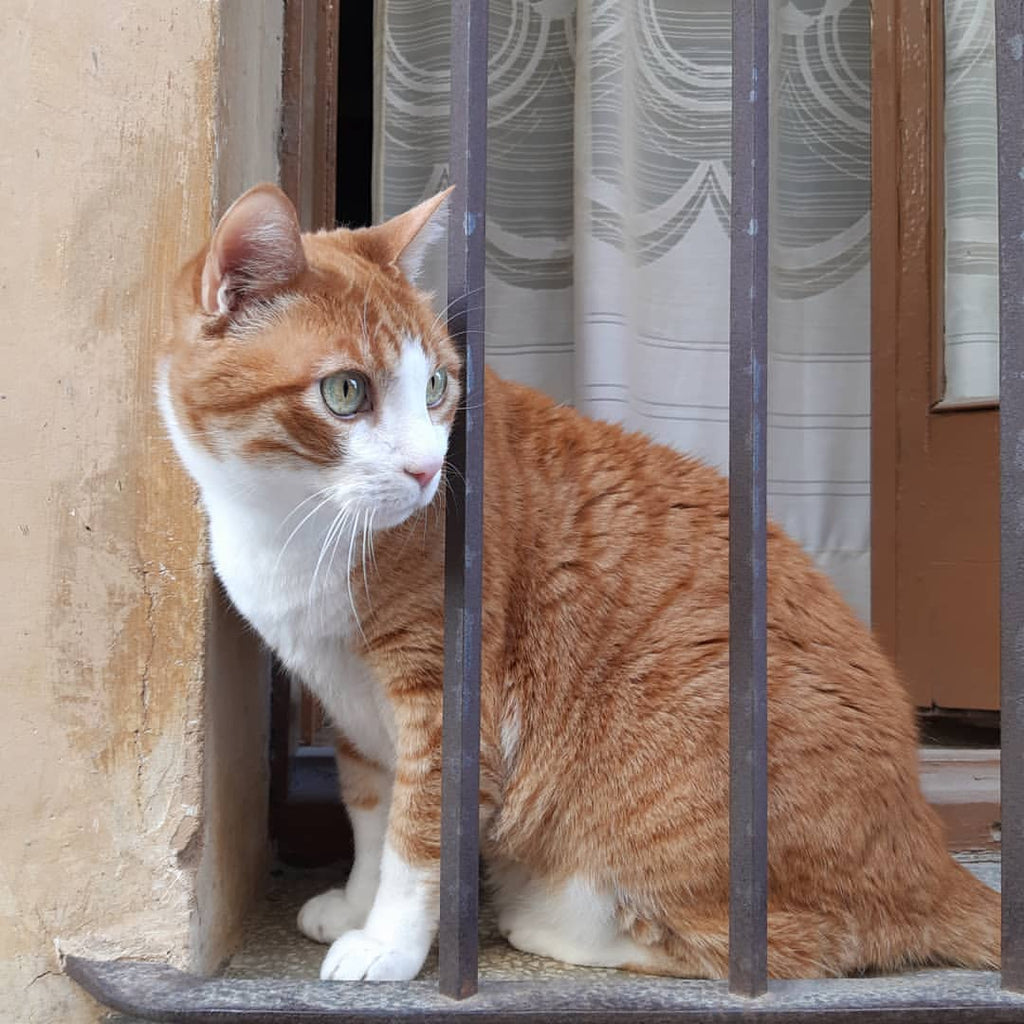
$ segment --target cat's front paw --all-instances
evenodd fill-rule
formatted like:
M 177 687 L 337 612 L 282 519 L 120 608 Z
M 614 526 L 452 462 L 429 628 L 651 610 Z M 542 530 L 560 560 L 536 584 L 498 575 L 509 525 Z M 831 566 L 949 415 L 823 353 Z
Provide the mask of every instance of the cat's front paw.
M 299 930 L 309 938 L 322 943 L 330 943 L 351 930 L 361 928 L 364 924 L 370 907 L 361 905 L 350 897 L 344 889 L 331 889 L 306 901 L 299 913 L 297 922 Z
M 426 951 L 410 948 L 400 948 L 377 939 L 362 930 L 348 932 L 333 943 L 322 964 L 320 978 L 325 981 L 361 980 L 386 981 L 405 981 L 413 979 L 418 973 L 426 957 Z

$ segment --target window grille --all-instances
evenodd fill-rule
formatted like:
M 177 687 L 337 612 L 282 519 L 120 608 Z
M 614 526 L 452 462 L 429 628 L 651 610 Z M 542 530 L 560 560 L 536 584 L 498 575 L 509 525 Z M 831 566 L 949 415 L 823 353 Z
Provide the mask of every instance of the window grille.
M 458 187 L 452 198 L 449 249 L 450 330 L 466 354 L 466 409 L 452 434 L 450 456 L 456 470 L 447 523 L 440 992 L 424 981 L 400 985 L 199 980 L 162 965 L 66 959 L 69 974 L 107 1005 L 154 1020 L 278 1022 L 301 1020 L 332 1022 L 413 1017 L 434 1020 L 563 1020 L 579 1015 L 589 1021 L 763 1020 L 846 1020 L 1024 1022 L 1024 55 L 1024 0 L 997 0 L 1000 249 L 1001 393 L 1002 949 L 1002 973 L 936 972 L 921 976 L 778 982 L 767 981 L 766 392 L 768 245 L 768 0 L 736 0 L 733 5 L 733 104 L 730 416 L 730 981 L 723 983 L 610 976 L 608 982 L 506 983 L 477 987 L 478 814 L 483 464 L 484 249 L 487 52 L 487 0 L 452 0 L 451 176 Z

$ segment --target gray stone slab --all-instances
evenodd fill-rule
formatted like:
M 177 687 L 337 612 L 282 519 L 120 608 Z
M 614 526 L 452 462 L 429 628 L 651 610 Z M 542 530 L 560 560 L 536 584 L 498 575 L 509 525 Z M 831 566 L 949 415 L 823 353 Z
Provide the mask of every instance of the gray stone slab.
M 329 871 L 278 873 L 249 924 L 246 943 L 218 979 L 202 979 L 162 965 L 126 962 L 102 963 L 69 960 L 68 971 L 105 1004 L 117 1009 L 107 1024 L 136 1024 L 140 1021 L 269 1024 L 417 1019 L 432 1020 L 588 1021 L 751 1020 L 778 1022 L 817 1020 L 900 1021 L 939 1024 L 944 1021 L 1024 1022 L 1024 996 L 1000 992 L 998 974 L 944 970 L 885 977 L 772 983 L 767 996 L 751 1001 L 729 995 L 723 983 L 640 977 L 622 972 L 575 967 L 516 951 L 500 938 L 486 903 L 481 920 L 481 992 L 470 1000 L 457 1004 L 438 995 L 436 953 L 428 962 L 420 979 L 409 984 L 321 983 L 316 980 L 325 947 L 303 938 L 294 921 L 303 900 L 344 879 L 344 865 Z M 998 852 L 958 854 L 957 859 L 997 890 L 1000 882 Z
M 882 1021 L 921 1024 L 974 1021 L 989 1024 L 1024 1023 L 1024 994 L 1004 993 L 994 972 L 928 971 L 889 977 L 770 983 L 768 994 L 752 1001 L 730 995 L 724 983 L 647 978 L 608 971 L 599 979 L 564 979 L 547 982 L 482 982 L 478 995 L 458 1003 L 439 995 L 435 983 L 330 983 L 275 980 L 200 979 L 164 965 L 127 961 L 95 962 L 68 957 L 67 972 L 105 1005 L 145 1020 L 231 1024 L 347 1024 L 351 1022 L 414 1019 L 434 1022 L 511 1021 L 526 1024 L 584 1019 L 590 1022 L 647 1022 L 755 1020 L 775 1024 L 809 1021 Z

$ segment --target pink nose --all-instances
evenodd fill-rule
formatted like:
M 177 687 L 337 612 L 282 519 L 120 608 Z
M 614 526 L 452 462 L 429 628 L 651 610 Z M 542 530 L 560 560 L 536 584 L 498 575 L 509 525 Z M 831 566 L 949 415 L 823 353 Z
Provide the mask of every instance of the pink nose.
M 441 460 L 434 461 L 413 467 L 406 467 L 405 472 L 411 477 L 416 480 L 422 490 L 427 488 L 443 465 Z

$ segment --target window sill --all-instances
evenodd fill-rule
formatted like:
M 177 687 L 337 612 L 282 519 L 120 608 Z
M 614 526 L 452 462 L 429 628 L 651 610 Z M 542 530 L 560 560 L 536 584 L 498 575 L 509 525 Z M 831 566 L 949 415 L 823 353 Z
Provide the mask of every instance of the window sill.
M 432 982 L 390 983 L 325 983 L 306 981 L 204 979 L 164 965 L 134 961 L 99 962 L 68 956 L 64 967 L 70 976 L 104 1005 L 145 1020 L 253 1024 L 289 1024 L 296 1021 L 336 1024 L 343 1022 L 413 1019 L 435 1021 L 564 1021 L 581 1014 L 589 1024 L 624 1022 L 651 1024 L 672 1020 L 754 1020 L 779 1023 L 827 1018 L 838 1023 L 856 1012 L 858 1021 L 926 1022 L 934 1024 L 957 1021 L 1024 1022 L 1024 995 L 1000 991 L 997 973 L 950 971 L 919 972 L 896 977 L 774 982 L 764 997 L 750 1001 L 729 994 L 724 983 L 640 977 L 617 973 L 588 981 L 494 982 L 483 984 L 478 995 L 459 1003 L 441 996 Z

